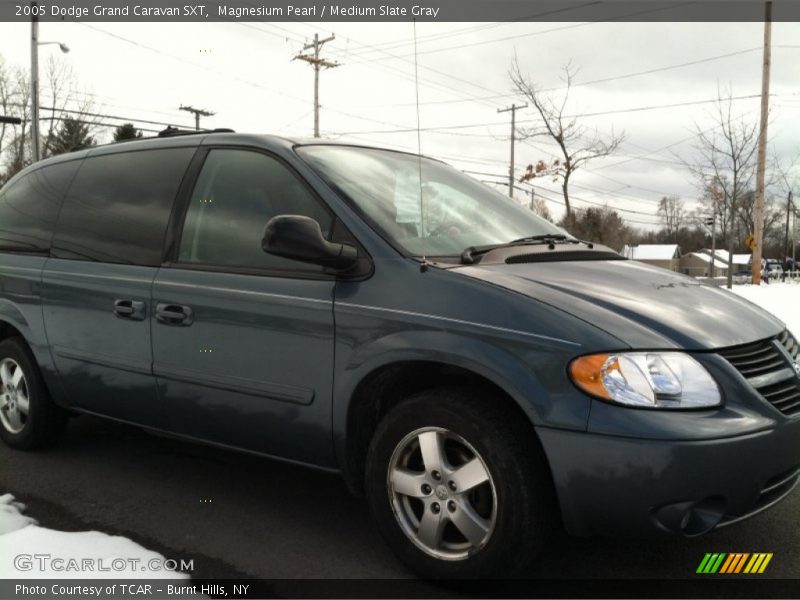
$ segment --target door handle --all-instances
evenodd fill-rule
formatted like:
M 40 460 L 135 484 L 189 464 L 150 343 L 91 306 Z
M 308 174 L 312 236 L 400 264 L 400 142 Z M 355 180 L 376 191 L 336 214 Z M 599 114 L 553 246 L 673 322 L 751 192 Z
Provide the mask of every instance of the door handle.
M 132 320 L 141 321 L 145 319 L 146 313 L 146 306 L 144 302 L 125 299 L 119 299 L 114 302 L 114 313 L 117 317 Z
M 192 324 L 193 320 L 193 312 L 191 308 L 187 306 L 170 304 L 157 304 L 156 309 L 156 320 L 161 323 L 169 325 L 182 326 L 187 326 Z

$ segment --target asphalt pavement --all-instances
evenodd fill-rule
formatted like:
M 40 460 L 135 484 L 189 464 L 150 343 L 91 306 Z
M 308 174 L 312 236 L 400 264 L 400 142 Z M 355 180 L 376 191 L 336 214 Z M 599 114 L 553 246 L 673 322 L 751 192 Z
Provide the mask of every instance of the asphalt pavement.
M 73 420 L 59 444 L 43 452 L 19 452 L 0 445 L 0 493 L 9 492 L 28 504 L 28 513 L 46 527 L 72 531 L 94 529 L 126 536 L 172 559 L 194 558 L 194 578 L 316 578 L 409 579 L 413 577 L 392 555 L 371 524 L 364 500 L 352 497 L 337 476 L 256 457 L 154 435 L 130 426 L 84 416 Z M 774 556 L 763 578 L 800 578 L 800 492 L 795 492 L 780 505 L 745 522 L 693 539 L 633 540 L 601 538 L 579 539 L 559 535 L 530 573 L 531 578 L 600 579 L 636 578 L 679 579 L 692 577 L 705 552 L 773 552 Z

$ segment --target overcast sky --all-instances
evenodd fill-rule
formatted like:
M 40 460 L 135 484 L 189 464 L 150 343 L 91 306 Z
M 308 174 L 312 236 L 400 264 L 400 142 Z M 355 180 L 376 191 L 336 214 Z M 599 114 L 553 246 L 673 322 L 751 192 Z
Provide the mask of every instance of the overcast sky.
M 576 208 L 606 202 L 634 225 L 657 222 L 654 210 L 661 195 L 676 194 L 690 202 L 698 196 L 694 181 L 680 159 L 693 162 L 693 132 L 713 127 L 712 104 L 698 104 L 715 98 L 719 86 L 731 90 L 734 96 L 756 95 L 760 92 L 762 23 L 671 24 L 667 23 L 418 23 L 422 151 L 464 169 L 490 174 L 477 178 L 501 181 L 508 168 L 510 115 L 496 110 L 520 99 L 512 94 L 507 72 L 515 52 L 529 77 L 546 88 L 561 86 L 561 67 L 568 61 L 580 68 L 572 94 L 567 108 L 571 114 L 614 113 L 582 117 L 581 122 L 602 132 L 625 131 L 627 140 L 615 156 L 595 161 L 574 176 L 571 191 Z M 412 24 L 228 23 L 200 24 L 42 23 L 40 40 L 65 42 L 72 51 L 63 57 L 76 72 L 76 89 L 93 94 L 95 112 L 121 117 L 153 130 L 163 127 L 141 123 L 141 119 L 193 126 L 192 116 L 176 109 L 185 103 L 217 113 L 202 120 L 202 126 L 306 137 L 313 132 L 313 73 L 309 64 L 290 60 L 316 32 L 337 37 L 324 47 L 323 55 L 343 65 L 321 73 L 321 130 L 325 137 L 416 151 L 417 133 L 397 131 L 416 127 Z M 800 152 L 800 89 L 797 78 L 800 61 L 800 23 L 775 23 L 773 29 L 772 105 L 770 131 L 770 153 L 788 160 Z M 29 65 L 29 26 L 0 22 L 0 56 L 9 65 Z M 554 147 L 543 139 L 517 143 L 517 172 L 528 163 L 556 158 Z M 547 180 L 536 180 L 538 193 L 553 200 L 548 206 L 555 216 L 562 214 L 558 186 Z M 757 122 L 759 101 L 755 98 L 735 101 L 735 111 Z M 57 46 L 43 46 L 40 62 L 60 53 Z M 633 111 L 628 109 L 697 102 L 690 106 Z M 530 109 L 517 113 L 522 123 L 535 117 Z M 619 77 L 659 69 L 656 73 Z

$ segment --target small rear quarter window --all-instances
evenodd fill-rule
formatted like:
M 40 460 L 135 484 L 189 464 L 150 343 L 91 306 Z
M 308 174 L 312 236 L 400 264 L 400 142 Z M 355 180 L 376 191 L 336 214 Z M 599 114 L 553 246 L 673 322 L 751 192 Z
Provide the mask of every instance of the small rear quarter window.
M 75 160 L 42 167 L 22 175 L 0 191 L 0 250 L 37 251 L 49 251 L 51 241 L 63 198 L 80 164 L 80 160 Z

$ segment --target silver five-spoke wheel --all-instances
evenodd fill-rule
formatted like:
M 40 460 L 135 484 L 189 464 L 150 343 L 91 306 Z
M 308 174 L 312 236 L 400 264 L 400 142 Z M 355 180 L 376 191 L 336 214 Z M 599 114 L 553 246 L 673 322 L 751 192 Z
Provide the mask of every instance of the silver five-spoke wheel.
M 389 464 L 387 483 L 394 513 L 402 529 L 415 545 L 431 556 L 446 560 L 463 560 L 486 545 L 492 534 L 496 519 L 497 501 L 494 483 L 484 461 L 474 448 L 462 437 L 444 428 L 428 427 L 412 431 L 397 445 Z
M 0 363 L 0 421 L 5 429 L 14 434 L 21 432 L 25 426 L 28 418 L 30 407 L 28 386 L 23 370 L 17 362 L 10 358 L 5 358 Z

